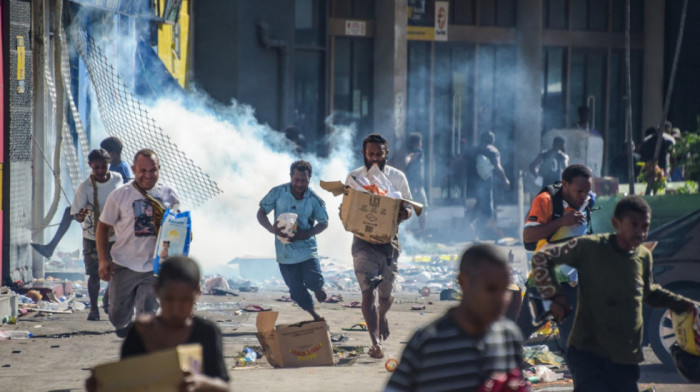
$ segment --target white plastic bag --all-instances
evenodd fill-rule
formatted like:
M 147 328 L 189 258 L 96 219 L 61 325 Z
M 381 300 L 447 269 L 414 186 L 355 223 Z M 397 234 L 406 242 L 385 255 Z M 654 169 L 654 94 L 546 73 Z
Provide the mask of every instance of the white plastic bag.
M 298 215 L 295 213 L 281 213 L 277 218 L 276 222 L 276 226 L 281 229 L 281 231 L 289 237 L 294 237 L 297 227 L 297 223 Z M 277 237 L 282 243 L 287 244 L 292 243 L 288 238 L 277 236 Z
M 164 214 L 162 223 L 158 235 L 153 258 L 153 268 L 154 274 L 158 274 L 160 263 L 168 257 L 179 255 L 188 256 L 191 237 L 191 219 L 189 211 L 176 213 L 167 208 Z
M 544 365 L 535 365 L 535 371 L 536 375 L 541 381 L 546 383 L 556 381 L 564 377 L 561 373 L 556 373 Z

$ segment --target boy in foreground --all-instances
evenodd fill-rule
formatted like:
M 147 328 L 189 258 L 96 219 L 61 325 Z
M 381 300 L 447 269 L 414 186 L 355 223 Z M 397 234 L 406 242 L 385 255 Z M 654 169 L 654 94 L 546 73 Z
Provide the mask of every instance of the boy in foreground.
M 526 391 L 521 370 L 522 358 L 522 338 L 518 327 L 511 321 L 502 316 L 510 300 L 508 259 L 497 247 L 486 244 L 478 244 L 467 249 L 461 258 L 458 282 L 463 292 L 461 303 L 442 317 L 417 331 L 406 346 L 399 364 L 388 383 L 385 391 L 445 391 L 449 390 L 474 391 L 502 375 L 508 378 L 508 385 L 515 384 L 513 391 Z
M 612 221 L 616 233 L 592 235 L 574 238 L 559 246 L 546 249 L 536 253 L 532 260 L 535 283 L 541 296 L 552 301 L 550 310 L 556 321 L 561 322 L 570 312 L 569 304 L 554 276 L 554 267 L 559 264 L 566 264 L 577 268 L 579 277 L 579 295 L 573 329 L 568 340 L 567 361 L 574 380 L 575 392 L 617 392 L 638 391 L 637 383 L 640 373 L 639 363 L 644 359 L 641 347 L 643 328 L 642 303 L 655 307 L 666 307 L 678 313 L 685 312 L 693 305 L 693 301 L 670 292 L 653 283 L 651 251 L 642 245 L 648 234 L 651 216 L 650 207 L 641 196 L 626 196 L 617 203 Z

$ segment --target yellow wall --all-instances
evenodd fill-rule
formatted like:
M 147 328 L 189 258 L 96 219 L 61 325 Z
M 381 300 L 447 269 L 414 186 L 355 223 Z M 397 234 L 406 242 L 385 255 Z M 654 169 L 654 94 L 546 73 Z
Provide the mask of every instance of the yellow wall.
M 182 2 L 178 21 L 176 25 L 172 25 L 164 23 L 159 26 L 158 33 L 158 55 L 168 70 L 183 88 L 187 87 L 188 80 L 187 80 L 189 45 L 189 29 L 190 23 L 189 4 L 190 0 L 183 0 Z M 176 38 L 175 33 L 179 28 L 179 49 L 176 45 Z M 164 2 L 160 2 L 160 13 L 162 14 Z

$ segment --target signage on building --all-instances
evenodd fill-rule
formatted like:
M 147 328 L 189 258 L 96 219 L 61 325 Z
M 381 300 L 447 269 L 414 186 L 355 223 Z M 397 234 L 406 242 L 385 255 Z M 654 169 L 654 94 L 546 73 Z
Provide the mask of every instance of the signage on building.
M 447 41 L 448 37 L 449 13 L 449 1 L 417 0 L 408 0 L 408 15 L 407 38 L 410 40 L 435 41 Z
M 439 41 L 447 41 L 448 33 L 448 23 L 449 1 L 435 1 L 435 27 L 434 40 Z
M 366 36 L 366 22 L 363 21 L 347 20 L 345 22 L 345 35 L 350 36 Z

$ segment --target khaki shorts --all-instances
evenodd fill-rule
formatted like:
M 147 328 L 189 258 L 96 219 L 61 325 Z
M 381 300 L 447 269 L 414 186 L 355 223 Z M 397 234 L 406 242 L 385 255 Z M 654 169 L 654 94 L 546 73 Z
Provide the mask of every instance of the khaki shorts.
M 371 248 L 363 248 L 353 254 L 353 260 L 355 273 L 360 287 L 363 292 L 375 289 L 375 285 L 372 281 L 373 278 L 381 276 L 383 280 L 376 287 L 380 298 L 388 298 L 392 296 L 393 286 L 398 270 L 397 259 L 387 257 L 385 253 L 376 250 Z

